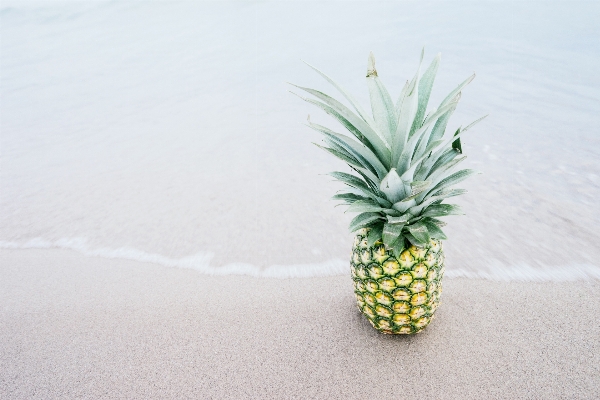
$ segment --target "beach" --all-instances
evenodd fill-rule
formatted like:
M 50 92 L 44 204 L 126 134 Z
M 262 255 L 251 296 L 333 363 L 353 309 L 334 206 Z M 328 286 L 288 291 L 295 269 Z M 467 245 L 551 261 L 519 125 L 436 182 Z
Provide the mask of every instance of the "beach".
M 68 250 L 3 250 L 0 254 L 3 266 L 0 287 L 2 335 L 0 385 L 4 398 L 291 398 L 348 399 L 422 396 L 439 399 L 521 398 L 592 399 L 600 396 L 598 381 L 600 377 L 600 328 L 597 323 L 600 286 L 597 282 L 541 283 L 497 282 L 456 278 L 446 280 L 441 306 L 432 324 L 423 332 L 414 336 L 394 336 L 378 334 L 356 308 L 348 276 L 322 278 L 270 279 L 233 276 L 210 277 L 186 269 L 170 269 L 138 262 L 85 257 Z
M 592 2 L 484 2 L 313 2 L 3 2 L 0 13 L 0 397 L 12 399 L 78 398 L 351 399 L 422 397 L 438 399 L 595 399 L 600 397 L 600 245 L 600 134 L 600 27 L 600 6 Z M 485 115 L 490 115 L 461 138 L 466 167 L 482 172 L 457 186 L 469 190 L 455 201 L 466 215 L 446 217 L 444 292 L 433 323 L 416 336 L 389 336 L 378 333 L 358 311 L 351 281 L 349 259 L 354 236 L 347 229 L 353 215 L 330 199 L 343 186 L 326 174 L 350 169 L 314 145 L 323 139 L 304 124 L 309 119 L 342 133 L 344 128 L 294 95 L 290 82 L 342 97 L 305 62 L 334 78 L 370 110 L 365 81 L 368 54 L 374 52 L 378 73 L 395 101 L 406 81 L 415 74 L 424 48 L 423 71 L 439 52 L 442 56 L 428 110 L 435 109 L 449 92 L 475 71 L 476 79 L 466 87 L 447 129 L 454 131 Z

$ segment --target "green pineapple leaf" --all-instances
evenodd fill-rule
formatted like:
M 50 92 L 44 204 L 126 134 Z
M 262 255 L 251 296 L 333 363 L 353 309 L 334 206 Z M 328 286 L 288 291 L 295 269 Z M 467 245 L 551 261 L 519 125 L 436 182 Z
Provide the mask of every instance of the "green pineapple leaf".
M 380 212 L 384 210 L 379 204 L 375 204 L 372 200 L 360 200 L 353 203 L 345 212 L 356 212 L 360 213 L 369 212 Z
M 421 222 L 426 226 L 426 227 L 429 234 L 431 238 L 440 240 L 444 240 L 448 238 L 446 236 L 444 233 L 440 228 L 437 223 L 433 222 L 431 218 L 425 218 L 420 221 Z
M 314 145 L 325 151 L 346 162 L 347 164 L 359 167 L 363 166 L 355 159 L 351 156 L 349 155 L 345 152 L 338 149 L 335 149 L 328 147 L 323 146 L 317 143 L 312 142 Z
M 374 126 L 374 122 L 360 105 L 354 98 L 354 97 L 328 76 L 313 66 L 305 62 L 304 63 L 314 70 L 326 80 L 340 92 L 348 101 L 353 107 L 363 120 L 373 126 Z
M 319 107 L 329 114 L 333 116 L 362 142 L 373 149 L 383 163 L 389 159 L 390 155 L 389 145 L 385 143 L 383 139 L 362 119 L 341 103 L 327 95 L 315 90 L 294 85 L 294 86 L 309 93 L 323 101 L 323 103 L 315 100 L 301 97 L 302 99 Z
M 333 196 L 332 195 L 332 200 L 340 200 L 344 201 L 348 203 L 352 203 L 359 200 L 368 200 L 369 198 L 351 193 L 339 193 Z
M 441 107 L 449 102 L 462 91 L 463 88 L 467 85 L 475 78 L 475 74 L 473 74 L 460 84 L 444 99 L 440 105 L 440 107 Z
M 415 151 L 415 147 L 419 139 L 426 133 L 428 128 L 430 124 L 446 112 L 452 107 L 456 107 L 456 103 L 452 102 L 442 107 L 428 118 L 424 123 L 412 136 L 405 144 L 397 163 L 397 169 L 403 173 L 408 170 Z
M 387 216 L 387 220 L 388 224 L 404 225 L 408 222 L 411 217 L 412 216 L 408 213 L 398 217 L 391 216 Z
M 337 144 L 345 148 L 346 151 L 363 164 L 364 168 L 369 168 L 372 172 L 376 173 L 381 180 L 387 173 L 385 166 L 381 163 L 375 154 L 367 147 L 363 144 L 347 136 L 335 132 L 323 126 L 313 123 L 312 123 L 309 118 L 307 126 L 319 132 L 333 140 L 335 140 Z
M 405 250 L 405 240 L 404 236 L 402 236 L 393 244 L 392 251 L 394 257 L 398 259 L 403 251 Z
M 379 78 L 375 66 L 375 60 L 372 52 L 370 53 L 368 61 L 368 69 L 366 78 L 369 91 L 373 117 L 378 130 L 384 135 L 388 143 L 392 143 L 392 133 L 395 132 L 397 119 L 393 102 L 387 90 Z
M 456 109 L 456 106 L 450 108 L 441 116 L 437 120 L 433 128 L 427 143 L 428 144 L 437 140 L 441 139 L 444 135 L 446 128 L 450 118 Z
M 402 232 L 404 225 L 402 224 L 395 224 L 385 223 L 383 226 L 382 236 L 383 242 L 386 247 L 391 248 L 394 242 L 398 240 Z
M 424 211 L 421 216 L 424 217 L 437 217 L 453 215 L 463 215 L 462 211 L 458 205 L 448 204 L 433 204 Z
M 413 245 L 417 247 L 423 247 L 427 244 L 424 242 L 419 241 L 416 237 L 409 232 L 405 232 L 404 235 L 405 237 L 411 245 Z
M 419 221 L 407 227 L 409 231 L 419 243 L 425 244 L 428 243 L 430 239 L 430 235 L 428 231 L 427 227 L 423 222 Z
M 473 174 L 477 173 L 477 171 L 469 169 L 465 169 L 456 172 L 447 177 L 443 179 L 432 188 L 428 193 L 441 190 L 458 183 L 461 182 Z
M 373 191 L 368 187 L 366 182 L 359 178 L 353 175 L 343 172 L 336 171 L 329 173 L 329 175 L 342 182 L 363 192 L 368 195 Z
M 456 150 L 460 153 L 462 154 L 462 149 L 461 142 L 460 138 L 458 138 L 452 142 L 452 148 Z M 453 136 L 457 136 L 460 133 L 461 129 L 459 127 Z
M 383 225 L 382 223 L 375 223 L 377 224 L 371 226 L 370 230 L 367 237 L 367 243 L 368 247 L 372 247 L 376 241 L 381 239 L 382 237 Z
M 349 226 L 350 232 L 354 232 L 359 229 L 368 227 L 374 224 L 383 218 L 380 213 L 373 213 L 365 212 L 367 213 L 358 214 L 351 222 Z
M 436 76 L 441 58 L 441 54 L 439 52 L 421 78 L 418 89 L 418 107 L 411 130 L 413 132 L 420 128 L 423 122 L 423 118 L 427 107 L 435 77 Z

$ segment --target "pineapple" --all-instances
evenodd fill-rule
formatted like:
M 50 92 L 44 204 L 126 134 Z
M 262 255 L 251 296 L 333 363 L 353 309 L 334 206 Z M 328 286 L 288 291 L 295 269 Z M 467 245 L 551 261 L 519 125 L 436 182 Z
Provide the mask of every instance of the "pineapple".
M 424 52 L 415 77 L 404 85 L 399 97 L 395 104 L 377 74 L 373 53 L 369 55 L 366 79 L 369 90 L 372 114 L 367 113 L 348 92 L 316 68 L 310 66 L 336 88 L 353 108 L 352 110 L 330 96 L 316 90 L 293 85 L 315 97 L 302 99 L 320 108 L 337 120 L 351 135 L 344 135 L 308 120 L 309 127 L 323 134 L 324 145 L 316 145 L 345 162 L 354 173 L 332 172 L 331 176 L 345 184 L 346 188 L 332 197 L 349 206 L 347 212 L 357 213 L 349 225 L 350 232 L 356 232 L 351 257 L 351 271 L 358 308 L 378 332 L 397 334 L 411 334 L 420 332 L 430 323 L 439 304 L 444 270 L 444 257 L 441 240 L 447 239 L 441 228 L 446 224 L 438 218 L 462 213 L 458 206 L 444 203 L 447 198 L 463 194 L 465 190 L 451 187 L 476 173 L 469 169 L 457 170 L 458 164 L 464 160 L 460 139 L 463 133 L 485 117 L 451 133 L 446 133 L 446 126 L 460 99 L 462 89 L 475 78 L 473 74 L 448 95 L 437 108 L 426 112 L 432 87 L 441 57 L 439 53 L 421 76 L 420 70 Z

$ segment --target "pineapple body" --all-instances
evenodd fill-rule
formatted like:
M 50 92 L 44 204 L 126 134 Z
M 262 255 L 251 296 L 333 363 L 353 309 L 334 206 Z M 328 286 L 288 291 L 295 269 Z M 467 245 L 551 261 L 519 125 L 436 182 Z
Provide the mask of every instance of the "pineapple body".
M 394 257 L 391 251 L 386 249 L 381 239 L 369 247 L 367 241 L 368 228 L 358 230 L 353 243 L 351 259 L 351 270 L 358 307 L 376 330 L 388 334 L 412 334 L 420 332 L 430 323 L 439 304 L 442 290 L 442 279 L 444 272 L 444 258 L 441 241 L 432 239 L 425 247 L 412 246 L 402 252 L 398 258 Z

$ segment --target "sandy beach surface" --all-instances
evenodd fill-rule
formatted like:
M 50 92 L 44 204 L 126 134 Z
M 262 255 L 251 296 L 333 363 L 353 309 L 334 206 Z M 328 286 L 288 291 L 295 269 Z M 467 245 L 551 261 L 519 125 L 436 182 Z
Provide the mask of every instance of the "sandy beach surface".
M 541 283 L 494 282 L 482 280 L 446 279 L 442 305 L 435 320 L 423 333 L 410 337 L 377 334 L 355 308 L 349 276 L 299 279 L 270 279 L 233 276 L 209 277 L 190 270 L 170 268 L 131 261 L 85 257 L 68 250 L 2 250 L 0 276 L 0 394 L 8 399 L 55 398 L 178 398 L 245 399 L 257 398 L 338 399 L 411 398 L 455 399 L 597 399 L 600 395 L 600 325 L 597 320 L 600 297 L 599 282 Z

